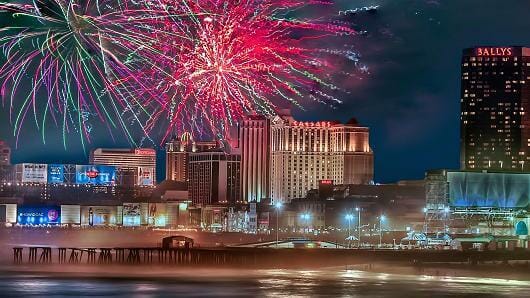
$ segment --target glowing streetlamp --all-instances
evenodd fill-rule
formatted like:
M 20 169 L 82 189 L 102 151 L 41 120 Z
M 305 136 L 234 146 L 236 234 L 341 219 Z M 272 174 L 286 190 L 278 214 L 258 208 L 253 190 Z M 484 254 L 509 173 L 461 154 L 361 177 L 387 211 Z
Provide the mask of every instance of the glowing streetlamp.
M 311 217 L 311 214 L 307 213 L 304 213 L 300 215 L 301 219 L 306 222 L 305 223 L 305 224 L 309 230 L 309 221 Z M 305 228 L 304 229 L 305 231 Z
M 346 214 L 345 218 L 348 222 L 348 247 L 352 246 L 351 245 L 351 222 L 354 218 L 355 217 L 351 214 Z
M 382 245 L 382 223 L 386 220 L 386 216 L 383 214 L 378 218 L 380 219 L 379 224 L 380 235 L 379 240 L 379 246 L 381 249 Z
M 361 245 L 361 227 L 362 229 L 361 222 L 361 208 L 358 207 L 354 209 L 358 212 L 358 246 L 360 249 Z
M 282 202 L 277 202 L 275 203 L 276 215 L 276 247 L 278 247 L 279 239 L 279 217 L 280 211 L 283 206 Z

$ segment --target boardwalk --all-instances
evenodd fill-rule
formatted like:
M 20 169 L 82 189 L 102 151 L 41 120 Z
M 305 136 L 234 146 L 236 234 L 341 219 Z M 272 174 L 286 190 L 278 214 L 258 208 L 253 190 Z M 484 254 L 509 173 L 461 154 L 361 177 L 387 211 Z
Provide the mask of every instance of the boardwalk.
M 391 262 L 405 262 L 413 264 L 418 264 L 434 262 L 453 262 L 473 264 L 485 262 L 506 262 L 514 260 L 525 260 L 530 261 L 530 251 L 490 251 L 486 252 L 436 251 L 417 251 L 330 249 L 282 249 L 260 248 L 182 248 L 139 247 L 121 248 L 80 248 L 22 247 L 13 247 L 13 260 L 15 264 L 34 264 L 107 265 L 116 264 L 145 265 L 212 266 L 218 267 L 227 266 L 243 266 L 247 267 L 274 266 L 286 267 L 310 265 L 321 266 L 331 266 L 368 263 L 380 261 Z

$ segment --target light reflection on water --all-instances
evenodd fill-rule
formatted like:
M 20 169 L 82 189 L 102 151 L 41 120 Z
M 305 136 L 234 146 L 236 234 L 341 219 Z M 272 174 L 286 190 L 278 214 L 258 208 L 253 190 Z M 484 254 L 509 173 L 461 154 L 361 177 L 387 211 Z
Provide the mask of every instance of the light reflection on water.
M 310 296 L 343 297 L 441 297 L 466 297 L 478 295 L 482 297 L 527 297 L 530 292 L 530 282 L 495 278 L 457 277 L 437 277 L 422 275 L 377 273 L 340 269 L 306 270 L 240 270 L 236 271 L 214 270 L 206 275 L 198 273 L 194 275 L 192 271 L 182 275 L 169 274 L 165 276 L 127 277 L 120 276 L 106 277 L 59 276 L 39 274 L 32 275 L 12 274 L 0 274 L 0 297 L 66 297 L 97 296 L 128 297 L 173 297 L 177 296 L 196 297 L 214 296 L 223 297 L 306 297 Z

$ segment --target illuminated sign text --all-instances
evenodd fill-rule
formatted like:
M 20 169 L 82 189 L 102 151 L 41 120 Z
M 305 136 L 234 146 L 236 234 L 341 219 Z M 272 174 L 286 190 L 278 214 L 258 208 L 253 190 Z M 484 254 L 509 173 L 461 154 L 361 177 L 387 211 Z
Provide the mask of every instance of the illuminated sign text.
M 476 55 L 479 56 L 512 56 L 513 54 L 513 48 L 507 47 L 486 47 L 484 48 L 477 48 L 476 51 Z

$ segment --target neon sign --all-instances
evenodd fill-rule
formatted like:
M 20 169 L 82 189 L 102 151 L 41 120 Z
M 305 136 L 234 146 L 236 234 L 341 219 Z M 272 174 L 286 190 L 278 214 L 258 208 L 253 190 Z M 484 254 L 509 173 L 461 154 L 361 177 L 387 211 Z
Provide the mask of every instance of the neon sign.
M 507 47 L 485 47 L 483 48 L 477 48 L 476 51 L 476 55 L 479 56 L 512 56 L 513 54 L 513 48 Z
M 154 155 L 156 154 L 154 150 L 152 149 L 135 149 L 135 154 L 138 155 Z

